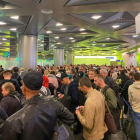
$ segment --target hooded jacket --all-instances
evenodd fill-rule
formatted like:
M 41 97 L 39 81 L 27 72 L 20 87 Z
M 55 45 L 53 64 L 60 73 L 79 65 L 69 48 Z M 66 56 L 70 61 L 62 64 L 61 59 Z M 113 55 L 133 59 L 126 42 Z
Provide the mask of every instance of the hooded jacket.
M 129 88 L 128 91 L 129 101 L 131 105 L 133 110 L 138 113 L 140 113 L 140 82 L 136 82 L 138 81 L 134 82 Z
M 54 132 L 54 128 L 58 119 L 67 124 L 70 124 L 74 122 L 74 118 L 73 114 L 68 111 L 62 104 L 56 101 L 54 101 L 54 99 L 50 97 L 35 95 L 35 96 L 25 101 L 23 108 L 19 111 L 7 119 L 5 123 L 4 124 L 2 140 L 51 140 Z

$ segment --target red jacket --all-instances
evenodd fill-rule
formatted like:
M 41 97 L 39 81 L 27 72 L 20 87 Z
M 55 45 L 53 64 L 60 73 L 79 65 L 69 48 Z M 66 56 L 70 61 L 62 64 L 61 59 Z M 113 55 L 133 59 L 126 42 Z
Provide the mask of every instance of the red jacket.
M 48 76 L 47 78 L 44 74 L 43 76 L 43 82 L 42 86 L 49 88 L 49 81 Z

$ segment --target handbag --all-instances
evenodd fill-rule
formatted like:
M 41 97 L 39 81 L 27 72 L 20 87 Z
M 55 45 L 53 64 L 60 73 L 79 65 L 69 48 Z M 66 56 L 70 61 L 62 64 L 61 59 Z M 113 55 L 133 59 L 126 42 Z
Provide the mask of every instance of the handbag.
M 59 119 L 56 123 L 54 130 L 54 132 L 53 136 L 51 140 L 75 140 L 74 136 L 71 130 L 70 131 L 70 127 L 61 121 Z
M 105 100 L 105 106 L 107 107 L 108 113 L 105 113 L 105 122 L 108 128 L 109 133 L 112 134 L 116 134 L 118 132 L 117 129 L 116 124 L 113 117 L 107 104 Z

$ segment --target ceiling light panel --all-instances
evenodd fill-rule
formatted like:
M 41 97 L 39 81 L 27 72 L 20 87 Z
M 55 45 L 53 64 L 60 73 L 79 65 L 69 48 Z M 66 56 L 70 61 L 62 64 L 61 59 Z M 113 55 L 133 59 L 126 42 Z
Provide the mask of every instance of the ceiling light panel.
M 19 16 L 11 16 L 10 18 L 18 20 L 16 19 L 19 19 Z
M 95 15 L 90 18 L 92 18 L 96 20 L 102 17 L 101 15 Z
M 9 30 L 15 31 L 18 29 L 16 28 L 12 28 Z
M 47 34 L 51 34 L 53 32 L 51 31 L 46 31 Z
M 113 29 L 118 28 L 121 26 L 119 25 L 113 25 L 112 28 L 115 28 Z
M 66 28 L 61 28 L 60 30 L 64 31 L 68 29 Z
M 56 26 L 62 26 L 64 24 L 60 23 L 56 23 Z
M 79 29 L 79 31 L 86 31 L 84 30 L 86 29 L 83 28 Z
M 7 23 L 0 21 L 0 25 L 4 25 L 7 24 Z

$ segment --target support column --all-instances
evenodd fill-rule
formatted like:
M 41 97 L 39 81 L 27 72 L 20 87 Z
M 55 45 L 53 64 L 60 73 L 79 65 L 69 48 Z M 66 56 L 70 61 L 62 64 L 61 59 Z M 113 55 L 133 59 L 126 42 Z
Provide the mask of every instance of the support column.
M 69 53 L 68 56 L 68 64 L 74 64 L 74 55 L 71 53 Z
M 136 54 L 134 53 L 126 54 L 128 53 L 124 53 L 122 54 L 122 58 L 124 65 L 125 69 L 127 66 L 129 69 L 130 65 L 137 66 L 136 58 Z
M 54 65 L 57 66 L 63 66 L 64 62 L 64 49 L 54 49 Z
M 29 35 L 21 35 L 23 36 L 19 36 L 18 45 L 18 66 L 19 68 L 22 67 L 27 71 L 29 69 L 31 69 L 36 70 L 37 62 L 37 36 Z

